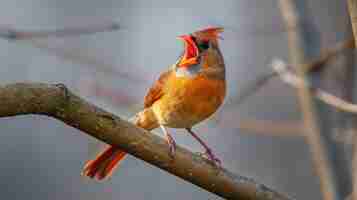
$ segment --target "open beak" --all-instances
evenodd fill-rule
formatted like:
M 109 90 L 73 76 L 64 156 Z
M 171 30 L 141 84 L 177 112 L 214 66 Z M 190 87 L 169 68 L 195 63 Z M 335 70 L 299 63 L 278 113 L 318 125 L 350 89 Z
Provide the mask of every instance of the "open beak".
M 183 40 L 184 42 L 185 48 L 183 57 L 179 63 L 177 64 L 181 67 L 187 67 L 198 63 L 198 59 L 199 53 L 198 49 L 195 43 L 190 35 L 182 35 L 177 37 L 177 38 Z

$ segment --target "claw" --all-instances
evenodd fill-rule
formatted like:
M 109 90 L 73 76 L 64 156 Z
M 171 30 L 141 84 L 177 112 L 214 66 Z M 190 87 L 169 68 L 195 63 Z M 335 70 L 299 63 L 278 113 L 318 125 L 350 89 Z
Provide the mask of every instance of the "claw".
M 216 167 L 221 168 L 222 164 L 221 160 L 213 154 L 211 150 L 209 149 L 207 149 L 206 152 L 206 154 L 208 158 Z
M 169 146 L 169 156 L 172 158 L 174 158 L 176 150 L 176 143 L 172 137 L 168 132 L 166 128 L 164 126 L 160 126 L 165 134 L 167 142 Z
M 176 150 L 176 142 L 172 139 L 171 135 L 168 140 L 169 148 L 169 154 L 171 158 L 174 158 Z
M 59 84 L 55 84 L 55 86 L 61 89 L 62 89 L 62 90 L 64 93 L 65 98 L 67 101 L 70 97 L 68 89 L 63 83 L 57 83 Z
M 200 144 L 204 147 L 205 151 L 206 152 L 202 155 L 205 155 L 206 158 L 213 163 L 213 165 L 217 167 L 217 168 L 221 168 L 222 164 L 220 159 L 214 155 L 211 149 L 192 131 L 191 128 L 186 128 L 186 129 Z

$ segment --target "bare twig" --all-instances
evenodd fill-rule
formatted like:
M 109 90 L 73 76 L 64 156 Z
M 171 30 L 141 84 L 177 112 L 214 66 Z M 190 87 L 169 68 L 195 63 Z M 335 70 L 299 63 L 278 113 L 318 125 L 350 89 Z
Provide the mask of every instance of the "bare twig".
M 217 127 L 235 129 L 239 128 L 241 130 L 240 134 L 246 134 L 256 136 L 281 137 L 290 137 L 293 139 L 298 139 L 302 138 L 304 129 L 303 123 L 301 121 L 289 120 L 277 120 L 255 119 L 240 119 L 235 116 L 234 118 L 230 117 L 225 117 L 219 122 Z M 335 142 L 341 144 L 348 145 L 352 144 L 353 129 L 349 127 L 341 126 L 337 125 L 337 126 L 332 127 L 332 137 Z
M 89 25 L 85 27 L 84 26 L 80 27 L 69 27 L 55 30 L 41 31 L 21 31 L 16 29 L 5 27 L 0 27 L 0 37 L 2 37 L 9 40 L 27 40 L 41 38 L 55 37 L 59 37 L 76 36 L 86 34 L 91 34 L 95 33 L 102 32 L 114 31 L 119 29 L 119 24 L 118 24 L 114 22 L 113 23 L 107 24 Z
M 357 1 L 355 0 L 347 0 L 348 4 L 348 6 L 352 27 L 354 35 L 354 39 L 355 38 L 357 37 Z
M 336 44 L 334 47 L 324 50 L 319 57 L 307 63 L 302 65 L 302 69 L 303 68 L 307 71 L 312 72 L 320 70 L 325 64 L 335 58 L 342 52 L 349 49 L 354 49 L 355 47 L 353 38 L 351 39 L 345 40 Z M 254 94 L 261 88 L 268 83 L 268 81 L 278 75 L 275 71 L 270 71 L 266 73 L 261 75 L 242 89 L 238 96 L 234 100 L 234 104 L 240 104 L 246 99 Z
M 320 57 L 310 62 L 303 65 L 304 69 L 311 72 L 319 70 L 329 61 L 337 56 L 342 52 L 349 49 L 354 49 L 355 47 L 353 38 L 340 42 L 332 48 L 327 49 L 322 53 Z M 258 78 L 253 81 L 246 84 L 246 87 L 244 87 L 240 90 L 239 95 L 235 97 L 233 101 L 228 103 L 230 105 L 238 105 L 244 102 L 248 98 L 253 95 L 261 88 L 269 82 L 273 78 L 279 75 L 276 71 L 272 70 L 259 76 Z M 254 124 L 242 122 L 239 126 L 239 128 L 249 131 L 255 131 L 259 135 L 271 135 L 286 136 L 297 135 L 287 130 L 284 125 L 273 125 L 277 128 L 265 129 L 259 129 L 259 126 L 255 126 Z M 339 105 L 336 109 L 342 110 L 348 112 L 355 112 L 354 109 L 348 110 L 351 104 L 341 99 L 343 102 L 341 109 Z M 225 118 L 224 115 L 218 115 L 218 119 L 216 114 L 215 118 L 215 122 L 219 125 L 222 120 L 219 118 Z M 222 123 L 226 126 L 228 119 L 224 119 Z M 339 98 L 333 95 L 332 102 L 335 98 L 339 99 Z M 286 66 L 289 68 L 295 68 L 292 66 Z M 327 93 L 326 96 L 332 96 Z M 235 129 L 237 124 L 234 124 Z M 333 103 L 332 106 L 336 106 Z M 272 125 L 267 127 L 273 127 Z M 296 129 L 290 129 L 293 130 L 298 130 Z M 324 102 L 329 104 L 329 102 Z
M 283 81 L 296 88 L 301 87 L 301 85 L 303 85 L 308 88 L 309 88 L 311 92 L 314 96 L 330 106 L 332 106 L 341 111 L 352 113 L 357 113 L 357 105 L 346 101 L 340 98 L 321 89 L 314 87 L 288 70 L 287 70 L 286 66 L 287 67 L 285 63 L 280 60 L 274 60 L 272 66 L 274 69 L 280 76 Z
M 357 141 L 356 143 L 357 139 L 356 131 L 354 129 L 354 135 L 352 139 L 353 139 L 353 150 L 352 167 L 352 174 L 351 174 L 353 181 L 353 186 L 352 184 L 353 190 L 352 188 L 352 193 L 349 198 L 351 200 L 357 200 Z
M 353 186 L 351 197 L 352 200 L 357 200 L 357 139 L 356 141 L 357 137 L 356 134 L 353 139 L 354 139 L 353 153 L 352 166 L 352 170 Z M 357 1 L 355 0 L 347 0 L 350 17 L 350 21 L 352 25 L 352 29 L 354 34 L 355 41 L 355 45 L 357 45 L 357 39 L 356 41 L 357 35 Z M 354 130 L 356 130 L 356 125 L 353 124 Z M 356 118 L 353 118 L 354 122 L 356 121 Z
M 353 114 L 357 114 L 357 105 L 346 101 L 321 89 L 312 86 L 312 85 L 301 79 L 287 69 L 285 63 L 279 60 L 275 60 L 272 65 L 273 69 L 279 74 L 281 79 L 286 83 L 298 89 L 298 85 L 302 84 L 309 88 L 311 92 L 316 98 L 329 105 L 341 111 L 348 112 Z M 355 130 L 355 124 L 352 124 L 352 127 L 347 131 L 349 132 L 353 131 L 352 137 L 347 138 L 351 141 L 344 140 L 346 139 L 340 138 L 338 142 L 344 142 L 345 144 L 350 143 L 354 143 L 356 137 Z M 357 154 L 354 152 L 353 162 L 356 162 L 357 160 L 356 156 Z M 347 198 L 351 200 L 354 193 Z M 356 151 L 356 144 L 354 144 L 354 151 Z M 354 171 L 357 165 L 353 164 Z M 355 173 L 351 175 L 355 178 Z M 355 191 L 355 187 L 353 190 Z
M 33 114 L 47 115 L 62 121 L 67 124 L 84 132 L 106 143 L 117 146 L 136 157 L 152 164 L 160 168 L 222 197 L 228 199 L 271 200 L 288 200 L 288 198 L 246 177 L 235 175 L 225 169 L 218 169 L 212 165 L 209 161 L 181 147 L 177 148 L 175 158 L 170 157 L 167 151 L 168 147 L 164 139 L 156 135 L 152 134 L 102 109 L 95 106 L 75 95 L 63 85 L 53 85 L 34 83 L 31 84 L 19 83 L 0 87 L 0 97 L 1 101 L 0 112 L 0 117 L 9 117 L 18 115 Z
M 330 151 L 332 168 L 335 170 L 336 178 L 335 183 L 341 198 L 345 197 L 352 192 L 351 160 L 350 156 L 354 132 L 353 124 L 357 124 L 355 120 L 357 115 L 347 113 L 340 110 L 331 108 L 330 106 L 320 102 L 317 102 L 321 111 L 319 116 L 323 116 L 320 121 L 322 122 L 321 127 L 323 127 L 322 132 L 328 143 Z M 329 92 L 348 102 L 354 102 L 352 97 L 354 92 L 355 66 L 354 68 L 355 55 L 354 50 L 351 51 L 344 51 L 335 62 L 329 63 L 327 67 L 323 68 L 319 74 L 320 79 L 319 84 L 322 87 L 329 88 Z M 334 33 L 337 36 L 341 34 L 353 35 L 352 28 L 349 22 L 346 18 L 337 18 L 334 27 L 343 25 L 338 32 Z M 354 40 L 352 39 L 350 44 L 354 45 Z M 315 75 L 313 79 L 317 78 Z M 342 139 L 343 143 L 340 142 Z
M 306 141 L 309 145 L 316 171 L 320 179 L 320 182 L 323 199 L 328 200 L 333 200 L 340 199 L 335 182 L 334 172 L 331 167 L 328 147 L 325 140 L 321 134 L 320 129 L 317 123 L 314 103 L 311 99 L 311 94 L 309 89 L 304 84 L 300 84 L 298 87 L 298 95 L 303 117 Z M 304 40 L 302 34 L 301 36 L 300 18 L 297 12 L 295 2 L 291 0 L 279 0 L 280 10 L 286 25 L 287 29 L 292 28 L 288 33 L 288 38 L 291 62 L 297 67 L 298 76 L 305 80 L 307 70 L 303 68 L 302 64 L 304 63 L 305 58 L 303 46 Z
M 352 38 L 345 40 L 336 44 L 334 47 L 330 48 L 327 49 L 321 52 L 320 56 L 316 59 L 308 63 L 303 65 L 303 68 L 307 71 L 311 72 L 313 71 L 317 71 L 329 61 L 335 58 L 344 51 L 350 49 L 354 49 L 355 47 L 354 39 Z

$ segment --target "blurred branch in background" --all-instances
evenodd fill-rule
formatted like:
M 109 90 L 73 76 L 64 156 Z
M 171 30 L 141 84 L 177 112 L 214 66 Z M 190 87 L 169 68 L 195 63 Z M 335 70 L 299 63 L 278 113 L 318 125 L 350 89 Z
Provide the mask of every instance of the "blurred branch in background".
M 120 30 L 119 24 L 114 22 L 109 23 L 95 24 L 89 24 L 85 26 L 71 27 L 67 27 L 60 29 L 55 30 L 31 31 L 20 30 L 3 26 L 0 26 L 0 38 L 6 39 L 10 41 L 19 41 L 26 42 L 35 47 L 58 57 L 61 59 L 65 60 L 82 65 L 95 70 L 95 71 L 100 72 L 131 81 L 135 82 L 137 84 L 142 84 L 148 82 L 142 77 L 138 77 L 128 73 L 125 73 L 117 69 L 113 64 L 100 60 L 90 55 L 84 54 L 77 50 L 73 50 L 63 49 L 56 47 L 51 46 L 47 41 L 41 41 L 45 39 L 63 37 L 71 37 L 83 35 L 93 34 L 103 32 L 108 32 Z
M 1 100 L 0 117 L 9 117 L 18 115 L 35 114 L 46 115 L 55 118 L 100 140 L 111 145 L 115 145 L 138 158 L 139 158 L 181 178 L 220 196 L 227 199 L 272 200 L 288 200 L 288 198 L 249 178 L 235 175 L 223 168 L 217 168 L 208 160 L 181 147 L 177 148 L 174 159 L 168 154 L 168 146 L 165 140 L 160 137 L 142 129 L 84 100 L 70 92 L 64 85 L 58 84 L 54 85 L 35 83 L 30 84 L 18 83 L 0 87 L 0 96 Z
M 328 144 L 328 140 L 321 132 L 317 119 L 317 113 L 315 108 L 316 104 L 312 100 L 312 96 L 309 89 L 305 85 L 301 84 L 298 87 L 298 96 L 303 119 L 305 137 L 311 151 L 313 162 L 316 172 L 320 179 L 320 184 L 322 195 L 324 200 L 335 200 L 342 199 L 338 186 L 336 183 L 336 173 L 337 171 L 331 163 L 333 153 Z M 305 62 L 305 47 L 307 46 L 306 41 L 306 35 L 304 35 L 304 27 L 301 26 L 300 18 L 297 7 L 297 2 L 290 0 L 279 0 L 280 9 L 283 19 L 288 30 L 288 41 L 290 57 L 292 64 L 296 66 L 298 76 L 305 80 L 308 71 L 301 65 Z M 304 3 L 303 1 L 298 3 Z
M 23 31 L 12 28 L 6 27 L 0 27 L 0 37 L 10 40 L 24 40 L 41 39 L 51 37 L 65 37 L 82 35 L 87 34 L 92 34 L 100 32 L 104 32 L 113 31 L 119 30 L 120 27 L 118 23 L 112 22 L 111 23 L 92 25 L 83 26 L 79 27 L 68 27 L 60 29 L 52 30 L 30 31 Z
M 322 67 L 328 62 L 335 58 L 342 52 L 349 49 L 354 49 L 355 47 L 353 38 L 341 42 L 331 48 L 323 50 L 320 56 L 320 57 L 317 58 L 309 62 L 302 65 L 302 66 L 306 71 L 313 72 L 321 70 Z M 278 75 L 275 71 L 269 71 L 269 72 L 261 75 L 256 79 L 250 83 L 246 84 L 246 86 L 245 87 L 241 89 L 241 91 L 238 96 L 234 98 L 230 104 L 235 105 L 240 104 L 245 101 L 244 100 L 253 95 L 261 88 L 270 80 Z
M 308 88 L 309 88 L 312 95 L 319 99 L 325 103 L 339 110 L 346 112 L 357 114 L 357 104 L 353 104 L 342 99 L 323 90 L 318 88 L 314 87 L 288 70 L 287 71 L 287 67 L 285 63 L 279 60 L 275 60 L 272 65 L 272 66 L 276 72 L 280 75 L 280 77 L 283 81 L 296 88 L 301 87 L 301 85 L 303 85 Z
M 354 114 L 354 116 L 352 116 L 352 120 L 355 119 L 355 115 L 357 112 L 357 105 L 347 102 L 344 100 L 331 94 L 320 89 L 312 86 L 311 85 L 287 70 L 286 66 L 283 62 L 279 61 L 274 61 L 276 62 L 273 62 L 272 66 L 280 76 L 282 80 L 292 86 L 298 88 L 300 84 L 301 85 L 305 85 L 305 87 L 309 88 L 313 96 L 317 97 L 319 99 L 325 103 L 337 109 L 342 111 L 347 112 Z M 355 138 L 355 130 L 354 126 L 353 121 L 352 122 L 352 126 L 349 131 L 353 131 L 354 136 L 353 137 L 349 137 L 349 139 L 354 138 Z M 338 133 L 337 137 L 340 137 L 345 134 Z M 341 142 L 347 143 L 349 142 L 343 139 Z M 354 88 L 350 88 L 351 90 Z M 356 175 L 351 175 L 354 176 Z
M 357 126 L 355 122 L 357 122 L 357 117 L 355 116 L 354 115 L 351 121 L 351 125 L 353 129 L 354 133 L 353 142 L 353 147 L 352 168 L 352 175 L 351 175 L 353 179 L 353 186 L 351 198 L 353 200 L 357 200 L 357 130 Z M 352 26 L 352 28 L 354 35 L 355 41 L 355 45 L 357 45 L 357 39 L 356 41 L 357 35 L 357 1 L 355 0 L 347 0 L 349 13 L 350 17 L 350 21 Z M 353 88 L 351 89 L 356 89 L 355 84 L 356 86 L 357 82 L 354 80 L 351 85 L 355 86 Z M 351 99 L 354 99 L 352 95 L 351 94 Z M 352 67 L 355 68 L 355 66 Z M 354 72 L 356 72 L 355 69 Z
M 351 38 L 344 41 L 338 43 L 333 47 L 322 51 L 320 57 L 306 64 L 303 64 L 303 67 L 305 70 L 310 72 L 319 71 L 321 67 L 325 66 L 325 64 L 335 58 L 343 52 L 349 49 L 355 49 L 355 43 L 353 38 Z
M 302 134 L 300 122 L 292 123 L 288 122 L 286 125 L 285 122 L 278 121 L 248 120 L 240 121 L 238 127 L 235 121 L 231 123 L 230 117 L 226 117 L 226 113 L 220 113 L 217 115 L 213 116 L 215 122 L 218 126 L 223 123 L 224 127 L 240 128 L 244 131 L 252 132 L 258 135 L 270 136 L 298 136 Z M 345 51 L 350 49 L 354 49 L 355 47 L 353 38 L 340 42 L 333 47 L 328 49 L 323 50 L 320 56 L 307 63 L 302 65 L 304 69 L 310 72 L 314 72 L 319 71 L 330 61 L 334 59 L 339 55 Z M 261 75 L 254 80 L 249 82 L 240 90 L 239 95 L 233 98 L 228 102 L 226 106 L 236 106 L 242 104 L 247 99 L 256 93 L 270 81 L 274 78 L 279 75 L 277 71 L 273 70 Z M 335 138 L 340 141 L 345 140 L 338 136 Z M 341 108 L 347 108 L 349 112 L 354 111 L 348 109 L 349 106 L 344 106 Z M 291 66 L 286 66 L 289 68 L 294 68 Z M 343 105 L 350 105 L 345 103 L 344 101 Z

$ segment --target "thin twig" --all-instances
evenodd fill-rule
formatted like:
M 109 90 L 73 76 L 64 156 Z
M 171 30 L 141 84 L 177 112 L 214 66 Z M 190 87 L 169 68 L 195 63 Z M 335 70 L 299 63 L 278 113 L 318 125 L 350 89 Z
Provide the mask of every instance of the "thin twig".
M 322 195 L 324 200 L 335 200 L 339 199 L 339 196 L 335 182 L 335 175 L 333 170 L 331 167 L 328 147 L 325 140 L 321 134 L 320 128 L 317 123 L 316 114 L 310 91 L 303 83 L 298 86 L 298 96 L 303 117 L 306 141 L 309 145 L 316 171 L 319 177 Z M 295 3 L 293 0 L 279 0 L 280 10 L 287 28 L 295 28 L 292 30 L 288 31 L 288 41 L 291 61 L 297 68 L 298 76 L 305 80 L 307 70 L 303 66 L 305 59 L 305 53 L 303 48 L 304 38 L 301 33 L 300 15 L 297 11 Z
M 353 200 L 357 200 L 357 139 L 356 141 L 357 137 L 356 134 L 353 139 L 354 139 L 353 153 L 352 166 L 352 179 L 353 179 L 351 199 Z M 357 39 L 356 41 L 357 35 L 357 1 L 355 0 L 347 0 L 350 19 L 355 40 L 355 45 L 357 45 Z M 354 128 L 355 131 L 356 129 L 356 125 L 352 124 Z M 356 119 L 352 119 L 355 121 L 356 121 Z
M 351 125 L 357 122 L 352 120 L 357 117 L 357 115 L 347 113 L 343 111 L 332 108 L 320 102 L 316 102 L 321 110 L 320 115 L 322 120 L 321 121 L 322 132 L 327 141 L 330 150 L 331 160 L 331 166 L 334 170 L 336 179 L 335 183 L 341 198 L 343 198 L 352 192 L 351 160 L 350 154 L 351 152 L 353 133 L 354 129 Z M 354 50 L 350 51 L 344 51 L 338 59 L 323 69 L 319 75 L 320 79 L 319 84 L 322 87 L 332 89 L 327 91 L 349 102 L 353 102 L 352 96 L 354 92 L 355 67 L 354 66 Z M 342 33 L 350 35 L 353 35 L 351 26 L 348 20 L 340 18 L 335 26 L 339 26 L 343 25 L 336 34 L 336 37 Z M 354 45 L 354 40 L 352 39 L 350 44 Z M 341 139 L 344 143 L 340 143 Z
M 306 71 L 313 72 L 320 70 L 327 63 L 338 56 L 340 53 L 349 49 L 354 49 L 355 47 L 353 38 L 351 38 L 338 43 L 333 47 L 322 51 L 321 55 L 317 58 L 307 63 L 302 65 L 302 66 Z M 254 94 L 271 80 L 278 75 L 275 71 L 269 71 L 257 77 L 254 81 L 253 81 L 247 84 L 247 86 L 242 88 L 240 91 L 241 91 L 238 96 L 234 99 L 234 105 L 240 104 L 246 100 L 246 99 Z
M 0 37 L 2 37 L 9 40 L 28 40 L 40 38 L 56 37 L 60 37 L 75 36 L 86 34 L 91 34 L 101 32 L 105 32 L 118 30 L 120 28 L 118 23 L 112 22 L 113 23 L 105 24 L 90 25 L 79 27 L 68 27 L 60 29 L 52 30 L 30 31 L 21 31 L 16 29 L 5 27 L 0 27 Z
M 355 130 L 352 138 L 353 140 L 353 149 L 352 166 L 352 174 L 351 174 L 353 181 L 353 186 L 352 184 L 353 190 L 352 188 L 352 193 L 349 198 L 351 200 L 357 200 L 357 135 Z M 355 124 L 354 127 L 356 126 Z
M 354 104 L 346 101 L 342 99 L 319 88 L 314 87 L 287 69 L 287 66 L 283 61 L 279 60 L 274 60 L 272 64 L 273 69 L 277 72 L 282 80 L 292 86 L 296 88 L 303 86 L 309 88 L 312 94 L 317 98 L 323 102 L 341 111 L 357 114 L 357 104 Z
M 326 49 L 327 50 L 322 51 L 320 55 L 317 59 L 313 60 L 308 63 L 303 65 L 303 68 L 307 71 L 311 72 L 320 70 L 327 62 L 335 58 L 343 52 L 349 49 L 354 49 L 355 47 L 355 43 L 353 38 L 352 38 L 345 40 L 336 44 L 334 47 Z

